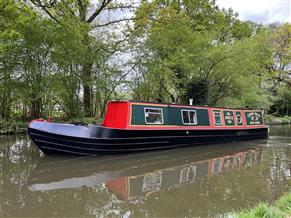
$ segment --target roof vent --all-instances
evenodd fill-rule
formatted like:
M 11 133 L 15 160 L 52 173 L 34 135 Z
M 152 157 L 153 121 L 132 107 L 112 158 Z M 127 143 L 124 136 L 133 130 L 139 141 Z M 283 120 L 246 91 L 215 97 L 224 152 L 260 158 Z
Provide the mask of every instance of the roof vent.
M 193 99 L 189 99 L 189 105 L 193 105 Z

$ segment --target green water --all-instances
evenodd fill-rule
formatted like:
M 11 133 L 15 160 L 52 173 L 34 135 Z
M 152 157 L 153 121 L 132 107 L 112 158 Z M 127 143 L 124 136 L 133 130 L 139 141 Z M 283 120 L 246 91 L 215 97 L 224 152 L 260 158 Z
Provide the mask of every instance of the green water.
M 95 157 L 47 157 L 40 153 L 27 136 L 0 136 L 0 217 L 113 217 L 208 217 L 223 216 L 235 210 L 251 207 L 260 201 L 272 202 L 291 188 L 291 126 L 273 126 L 270 130 L 270 136 L 268 140 L 258 140 L 172 150 L 150 153 L 143 153 L 131 155 Z

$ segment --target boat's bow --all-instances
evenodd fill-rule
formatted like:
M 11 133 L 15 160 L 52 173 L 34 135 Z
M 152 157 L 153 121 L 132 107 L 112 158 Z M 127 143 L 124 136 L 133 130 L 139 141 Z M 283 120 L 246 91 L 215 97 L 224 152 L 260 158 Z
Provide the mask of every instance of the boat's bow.
M 33 130 L 38 130 L 43 132 L 50 133 L 67 136 L 84 137 L 90 137 L 90 133 L 89 129 L 91 129 L 87 126 L 81 126 L 72 124 L 54 123 L 43 120 L 34 120 L 29 124 L 28 129 L 28 133 L 33 132 Z
M 94 150 L 94 142 L 90 142 L 96 138 L 97 133 L 98 135 L 98 131 L 101 127 L 96 125 L 82 126 L 70 124 L 54 123 L 49 122 L 44 120 L 34 120 L 29 124 L 28 129 L 28 133 L 36 146 L 42 151 L 46 154 L 64 153 L 69 154 L 87 155 L 91 155 L 95 152 L 91 152 Z

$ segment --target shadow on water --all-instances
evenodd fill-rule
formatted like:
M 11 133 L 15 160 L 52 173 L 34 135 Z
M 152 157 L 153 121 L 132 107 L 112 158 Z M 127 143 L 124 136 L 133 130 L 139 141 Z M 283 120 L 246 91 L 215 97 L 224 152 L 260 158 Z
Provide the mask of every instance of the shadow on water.
M 226 214 L 238 209 L 249 207 L 260 201 L 272 202 L 290 187 L 291 167 L 291 148 L 289 144 L 291 139 L 289 127 L 276 127 L 271 129 L 269 140 L 259 140 L 216 145 L 203 146 L 157 152 L 115 156 L 87 157 L 51 157 L 41 155 L 26 136 L 16 137 L 0 137 L 1 197 L 0 216 L 26 217 L 57 216 L 123 216 L 127 217 L 146 216 L 155 217 L 192 216 L 211 217 Z

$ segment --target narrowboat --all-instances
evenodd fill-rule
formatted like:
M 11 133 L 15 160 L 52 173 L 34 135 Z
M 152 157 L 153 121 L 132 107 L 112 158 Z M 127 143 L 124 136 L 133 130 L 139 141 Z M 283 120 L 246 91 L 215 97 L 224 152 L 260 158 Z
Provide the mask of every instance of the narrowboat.
M 102 125 L 94 125 L 82 126 L 70 124 L 65 124 L 55 123 L 43 120 L 33 120 L 28 127 L 28 132 L 33 142 L 44 154 L 64 154 L 87 155 L 114 154 L 129 152 L 136 152 L 158 150 L 211 143 L 264 138 L 268 137 L 268 127 L 264 125 L 263 110 L 240 109 L 220 108 L 160 103 L 128 101 L 112 101 L 107 104 L 107 108 L 104 120 Z

